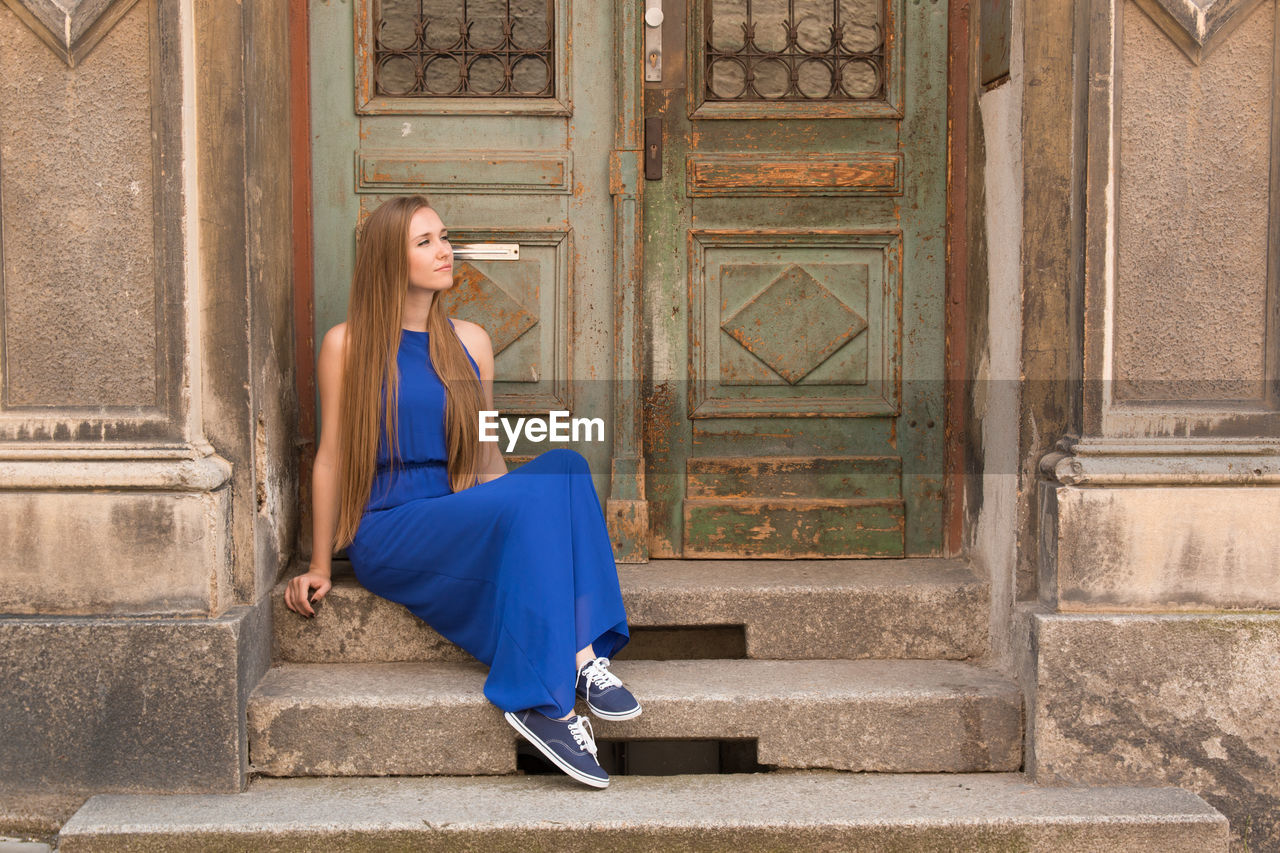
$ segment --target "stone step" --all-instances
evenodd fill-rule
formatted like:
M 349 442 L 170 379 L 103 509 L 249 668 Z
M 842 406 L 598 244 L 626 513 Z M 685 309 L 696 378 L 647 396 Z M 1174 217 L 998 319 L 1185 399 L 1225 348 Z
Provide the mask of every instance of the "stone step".
M 502 851 L 554 850 L 568 853 L 610 851 L 878 851 L 1007 850 L 1082 853 L 1145 851 L 1164 853 L 1225 853 L 1228 849 L 1227 819 L 1194 794 L 1175 788 L 1098 787 L 1092 788 L 1038 787 L 1019 774 L 875 775 L 811 772 L 662 777 L 615 777 L 606 792 L 591 791 L 562 776 L 491 778 L 258 779 L 241 795 L 94 795 L 63 827 L 59 853 L 185 850 L 347 851 L 351 850 Z
M 938 559 L 898 560 L 663 560 L 617 566 L 634 640 L 619 658 L 683 656 L 670 645 L 708 649 L 708 657 L 741 656 L 759 659 L 848 659 L 871 658 L 964 659 L 981 657 L 987 651 L 988 587 L 963 561 Z M 334 585 L 311 619 L 292 612 L 283 603 L 285 580 L 273 591 L 275 660 L 297 663 L 415 661 L 468 661 L 468 657 L 401 606 L 367 593 L 349 573 L 335 568 Z M 667 635 L 667 643 L 654 642 L 653 628 L 689 628 L 730 625 L 742 636 L 737 654 L 713 648 L 714 637 Z
M 630 721 L 591 721 L 599 740 L 756 740 L 758 763 L 779 767 L 891 772 L 1015 771 L 1022 763 L 1022 698 L 1014 683 L 988 669 L 953 661 L 820 661 L 680 661 L 618 661 L 613 668 L 643 704 L 643 715 Z M 283 664 L 269 670 L 250 697 L 247 712 L 252 770 L 271 776 L 342 776 L 506 774 L 515 772 L 517 734 L 481 693 L 487 668 L 475 663 L 430 662 L 369 664 Z

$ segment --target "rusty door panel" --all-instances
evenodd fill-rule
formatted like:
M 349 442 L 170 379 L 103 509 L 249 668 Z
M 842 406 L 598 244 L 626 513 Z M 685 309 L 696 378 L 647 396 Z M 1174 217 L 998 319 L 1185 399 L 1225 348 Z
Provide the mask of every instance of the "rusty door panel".
M 694 457 L 687 461 L 686 498 L 778 496 L 837 499 L 844 498 L 901 499 L 901 461 L 895 457 L 758 457 L 754 458 Z
M 684 552 L 686 557 L 711 558 L 753 557 L 760 558 L 901 557 L 903 553 L 904 514 L 902 502 L 859 499 L 815 500 L 803 498 L 690 498 L 684 501 Z
M 791 195 L 807 193 L 819 194 L 898 195 L 902 192 L 901 156 L 896 153 L 867 153 L 854 156 L 837 156 L 825 154 L 794 155 L 786 158 L 748 153 L 723 154 L 709 153 L 690 157 L 688 164 L 689 197 L 723 195 Z

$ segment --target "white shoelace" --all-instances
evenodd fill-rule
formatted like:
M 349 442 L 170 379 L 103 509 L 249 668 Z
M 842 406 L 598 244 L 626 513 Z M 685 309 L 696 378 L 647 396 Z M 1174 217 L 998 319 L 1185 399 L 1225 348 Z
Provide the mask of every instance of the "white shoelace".
M 586 717 L 579 715 L 574 722 L 569 723 L 568 729 L 579 747 L 590 752 L 593 756 L 597 756 L 597 748 L 594 739 L 594 734 Z
M 621 680 L 609 671 L 610 660 L 605 657 L 598 657 L 583 669 L 589 683 L 602 690 L 608 687 L 621 686 Z

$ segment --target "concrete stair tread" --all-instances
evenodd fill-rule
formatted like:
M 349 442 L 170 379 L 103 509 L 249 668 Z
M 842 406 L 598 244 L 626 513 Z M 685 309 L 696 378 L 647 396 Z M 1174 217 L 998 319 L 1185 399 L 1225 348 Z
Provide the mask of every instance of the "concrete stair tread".
M 696 590 L 709 588 L 763 593 L 811 592 L 831 589 L 850 590 L 890 587 L 939 587 L 969 586 L 985 588 L 986 584 L 964 560 L 944 558 L 905 558 L 901 559 L 730 559 L 705 560 L 659 559 L 643 563 L 618 563 L 617 568 L 624 596 L 636 590 Z M 359 586 L 347 562 L 335 561 L 333 579 L 335 585 Z M 283 592 L 287 578 L 277 584 L 277 591 Z
M 880 660 L 684 660 L 676 661 L 617 661 L 610 667 L 647 707 L 668 702 L 761 701 L 809 698 L 833 702 L 872 697 L 891 697 L 908 703 L 924 696 L 1017 696 L 1017 686 L 1007 678 L 977 665 L 954 661 Z M 488 668 L 475 661 L 348 664 L 282 664 L 272 667 L 254 690 L 250 704 L 280 701 L 336 705 L 380 703 L 444 702 L 452 704 L 487 703 L 481 691 Z
M 899 560 L 663 560 L 617 566 L 630 626 L 635 628 L 743 625 L 748 658 L 874 658 L 963 659 L 983 656 L 987 647 L 988 585 L 961 560 L 907 559 Z M 463 654 L 402 607 L 366 592 L 350 573 L 335 570 L 334 585 L 312 620 L 291 612 L 283 605 L 284 579 L 273 592 L 276 659 L 295 662 L 325 662 L 466 660 Z
M 254 780 L 246 793 L 218 795 L 98 795 L 90 799 L 62 828 L 60 852 L 97 850 L 237 849 L 236 844 L 280 851 L 316 849 L 390 849 L 399 842 L 423 850 L 651 850 L 655 844 L 682 850 L 785 848 L 795 850 L 885 850 L 1002 849 L 1096 851 L 1111 850 L 1226 851 L 1227 820 L 1193 793 L 1174 788 L 1106 787 L 1037 787 L 1020 774 L 846 774 L 822 771 L 708 776 L 615 777 L 606 793 L 590 791 L 562 776 L 508 777 Z
M 645 712 L 635 720 L 593 723 L 600 739 L 713 740 L 754 739 L 759 763 L 786 768 L 826 768 L 891 772 L 1011 771 L 1021 766 L 1022 696 L 1012 681 L 977 665 L 951 661 L 829 660 L 825 661 L 685 660 L 681 661 L 618 661 L 614 669 L 640 699 Z M 461 775 L 514 773 L 516 734 L 482 694 L 487 669 L 478 663 L 284 664 L 271 668 L 250 697 L 247 713 L 252 767 L 268 775 Z
M 964 560 L 933 558 L 855 560 L 839 559 L 773 560 L 655 560 L 641 564 L 618 564 L 618 571 L 624 594 L 630 589 L 659 588 L 674 590 L 714 587 L 772 594 L 838 589 L 854 590 L 867 588 L 985 586 Z

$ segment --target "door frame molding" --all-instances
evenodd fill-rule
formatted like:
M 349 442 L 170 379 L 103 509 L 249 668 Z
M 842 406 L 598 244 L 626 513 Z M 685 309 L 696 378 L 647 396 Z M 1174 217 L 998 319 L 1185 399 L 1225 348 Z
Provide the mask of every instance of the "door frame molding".
M 289 0 L 287 19 L 289 54 L 289 147 L 291 162 L 291 196 L 293 204 L 293 296 L 295 384 L 298 401 L 298 437 L 296 445 L 298 456 L 298 544 L 310 552 L 311 532 L 311 478 L 316 449 L 316 410 L 314 282 L 313 209 L 312 187 L 309 0 Z M 300 546 L 295 553 L 295 560 L 304 550 Z
M 631 73 L 614 73 L 616 110 L 614 149 L 609 161 L 610 191 L 613 201 L 613 306 L 615 342 L 612 370 L 614 399 L 610 486 L 604 508 L 616 560 L 629 563 L 647 562 L 649 522 L 644 478 L 642 385 L 644 365 L 642 284 L 643 280 L 643 193 L 644 187 L 642 43 L 644 25 L 641 19 L 641 0 L 613 0 L 615 51 L 620 66 Z
M 970 428 L 968 382 L 968 330 L 967 321 L 970 211 L 969 164 L 972 119 L 977 109 L 977 91 L 971 20 L 978 6 L 970 0 L 949 0 L 948 29 L 945 251 L 945 312 L 944 533 L 944 553 L 949 556 L 961 554 L 963 543 L 963 514 L 965 479 L 965 449 Z
M 648 524 L 642 452 L 643 317 L 640 288 L 643 258 L 642 169 L 643 85 L 640 60 L 642 31 L 638 0 L 613 0 L 618 60 L 630 74 L 615 74 L 617 129 L 609 170 L 614 216 L 614 423 L 613 448 L 606 513 L 616 555 L 621 562 L 646 562 Z M 976 103 L 971 35 L 972 0 L 949 0 L 948 21 L 945 266 L 946 343 L 944 554 L 959 554 L 963 541 L 964 448 L 970 427 L 967 402 L 968 338 L 966 322 L 970 219 L 968 187 L 971 119 Z M 309 0 L 289 0 L 290 142 L 294 248 L 293 261 L 295 376 L 299 405 L 299 543 L 310 543 L 311 468 L 316 450 L 313 231 L 310 90 Z

